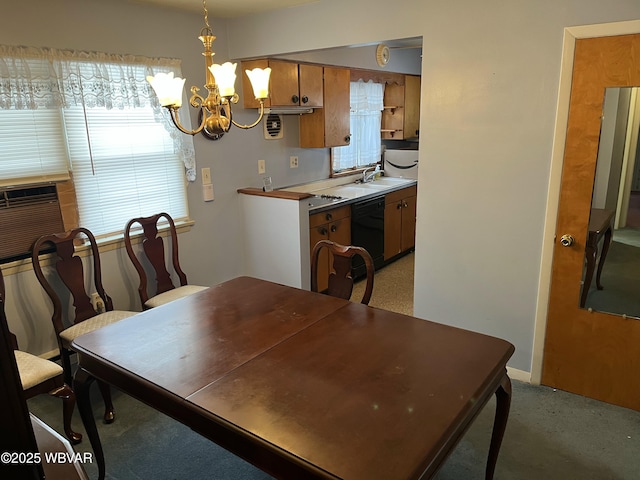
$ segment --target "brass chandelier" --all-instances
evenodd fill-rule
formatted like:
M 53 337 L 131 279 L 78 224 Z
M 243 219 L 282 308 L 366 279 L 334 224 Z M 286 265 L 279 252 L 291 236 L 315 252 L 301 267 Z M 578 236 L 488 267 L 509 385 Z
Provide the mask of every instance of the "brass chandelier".
M 201 109 L 200 126 L 193 130 L 186 129 L 179 121 L 178 110 L 182 105 L 182 95 L 185 79 L 176 77 L 171 73 L 159 73 L 154 76 L 148 76 L 147 80 L 153 88 L 162 106 L 168 109 L 171 119 L 176 127 L 185 134 L 194 135 L 204 130 L 207 137 L 217 139 L 229 130 L 232 124 L 242 129 L 247 129 L 257 126 L 264 114 L 264 101 L 268 96 L 269 77 L 271 72 L 271 68 L 246 70 L 248 76 L 252 86 L 255 97 L 259 102 L 260 106 L 258 119 L 253 124 L 245 125 L 233 121 L 231 105 L 237 103 L 239 99 L 238 95 L 235 91 L 236 63 L 227 62 L 221 65 L 212 63 L 214 54 L 211 48 L 215 37 L 209 24 L 206 0 L 203 0 L 204 19 L 205 25 L 201 30 L 199 38 L 203 44 L 206 70 L 206 88 L 208 95 L 204 98 L 198 94 L 199 88 L 193 85 L 190 90 L 192 94 L 189 102 L 192 107 Z

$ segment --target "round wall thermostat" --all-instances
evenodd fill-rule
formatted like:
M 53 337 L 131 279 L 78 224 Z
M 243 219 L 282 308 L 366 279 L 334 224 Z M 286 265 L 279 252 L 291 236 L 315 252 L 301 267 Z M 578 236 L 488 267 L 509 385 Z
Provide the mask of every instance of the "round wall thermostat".
M 384 66 L 388 63 L 390 55 L 390 51 L 388 46 L 384 44 L 378 44 L 376 51 L 376 61 L 379 66 Z

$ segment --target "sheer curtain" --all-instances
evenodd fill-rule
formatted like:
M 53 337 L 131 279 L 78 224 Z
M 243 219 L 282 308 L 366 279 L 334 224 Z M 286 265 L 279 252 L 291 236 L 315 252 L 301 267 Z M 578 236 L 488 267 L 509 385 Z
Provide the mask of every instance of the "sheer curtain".
M 384 84 L 369 82 L 360 81 L 350 83 L 350 107 L 351 141 L 348 146 L 332 148 L 332 161 L 334 173 L 347 169 L 354 169 L 373 164 L 380 161 L 381 153 L 381 136 L 380 131 L 383 106 Z

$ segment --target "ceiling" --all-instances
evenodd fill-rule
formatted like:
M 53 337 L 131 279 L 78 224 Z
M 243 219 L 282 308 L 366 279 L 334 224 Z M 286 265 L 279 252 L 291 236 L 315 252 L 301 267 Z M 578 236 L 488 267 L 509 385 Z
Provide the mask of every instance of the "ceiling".
M 211 17 L 234 17 L 271 10 L 316 2 L 320 0 L 217 0 L 209 0 L 207 4 L 207 9 Z M 193 12 L 203 12 L 203 5 L 201 0 L 125 0 L 134 3 L 141 3 L 152 4 Z

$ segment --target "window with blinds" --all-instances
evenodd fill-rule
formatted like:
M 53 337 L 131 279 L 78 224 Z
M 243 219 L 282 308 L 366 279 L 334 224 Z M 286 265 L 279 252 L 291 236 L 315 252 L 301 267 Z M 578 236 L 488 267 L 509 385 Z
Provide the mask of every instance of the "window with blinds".
M 187 218 L 187 206 L 184 167 L 174 150 L 173 141 L 163 125 L 156 122 L 151 107 L 115 109 L 73 107 L 64 109 L 64 120 L 81 224 L 90 230 L 98 237 L 123 230 L 128 220 L 134 217 L 147 216 L 166 211 L 176 220 Z
M 186 191 L 185 166 L 192 160 L 193 148 L 191 137 L 177 134 L 164 116 L 146 81 L 146 75 L 170 71 L 180 75 L 179 63 L 169 60 L 85 52 L 81 53 L 48 49 L 0 46 L 0 146 L 3 152 L 0 158 L 0 187 L 62 181 L 72 177 L 80 225 L 91 230 L 97 238 L 119 234 L 131 218 L 168 212 L 177 223 L 188 218 Z
M 0 145 L 2 149 L 2 155 L 0 159 L 0 187 L 15 185 L 21 185 L 69 179 L 69 168 L 66 145 L 62 126 L 62 116 L 60 110 L 54 109 L 38 109 L 36 110 L 0 110 Z

